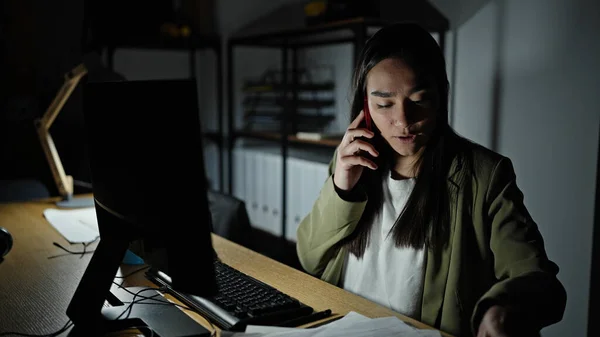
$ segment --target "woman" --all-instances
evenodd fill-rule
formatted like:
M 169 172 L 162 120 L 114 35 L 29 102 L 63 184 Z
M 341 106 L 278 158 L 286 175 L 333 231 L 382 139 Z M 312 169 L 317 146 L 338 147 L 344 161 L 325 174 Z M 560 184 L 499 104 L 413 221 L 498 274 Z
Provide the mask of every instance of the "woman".
M 366 44 L 355 72 L 353 83 L 352 121 L 334 155 L 329 168 L 330 175 L 311 211 L 297 229 L 297 249 L 300 260 L 306 271 L 336 285 L 454 335 L 497 336 L 530 335 L 562 319 L 566 300 L 565 290 L 556 277 L 559 268 L 547 258 L 542 237 L 525 207 L 510 160 L 458 136 L 448 125 L 448 83 L 443 54 L 436 42 L 428 32 L 413 24 L 398 24 L 381 29 Z

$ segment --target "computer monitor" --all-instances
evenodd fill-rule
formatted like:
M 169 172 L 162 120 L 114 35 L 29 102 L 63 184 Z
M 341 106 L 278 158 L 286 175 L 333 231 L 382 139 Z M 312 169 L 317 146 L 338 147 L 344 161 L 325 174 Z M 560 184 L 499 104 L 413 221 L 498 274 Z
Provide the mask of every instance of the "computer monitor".
M 110 288 L 126 251 L 133 242 L 143 242 L 143 256 L 147 263 L 169 275 L 174 289 L 197 296 L 209 296 L 217 293 L 214 271 L 214 251 L 211 239 L 212 222 L 208 202 L 201 129 L 195 80 L 181 80 L 168 80 L 88 82 L 83 85 L 83 114 L 88 137 L 87 142 L 94 199 L 100 234 L 100 241 L 67 310 L 67 314 L 79 331 L 109 330 L 110 321 L 102 312 L 105 300 L 110 294 Z

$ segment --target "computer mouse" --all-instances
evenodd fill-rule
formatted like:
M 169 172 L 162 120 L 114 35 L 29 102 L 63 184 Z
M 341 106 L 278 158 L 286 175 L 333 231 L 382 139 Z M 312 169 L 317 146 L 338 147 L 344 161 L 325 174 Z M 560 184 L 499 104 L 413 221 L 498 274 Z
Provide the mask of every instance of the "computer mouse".
M 13 244 L 13 240 L 12 236 L 5 228 L 1 227 L 0 228 L 0 258 L 2 258 L 8 254 L 8 253 L 11 249 Z

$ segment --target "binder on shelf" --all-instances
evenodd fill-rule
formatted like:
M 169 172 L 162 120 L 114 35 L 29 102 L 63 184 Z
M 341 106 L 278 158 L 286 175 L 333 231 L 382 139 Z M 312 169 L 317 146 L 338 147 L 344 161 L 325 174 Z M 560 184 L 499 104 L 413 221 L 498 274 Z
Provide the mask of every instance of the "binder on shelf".
M 312 173 L 308 164 L 306 164 L 310 162 L 300 159 L 297 162 L 297 170 L 300 176 L 299 180 L 303 181 L 302 182 L 299 187 L 300 193 L 300 199 L 298 203 L 299 207 L 297 211 L 297 217 L 301 222 L 305 216 L 309 213 L 310 209 L 310 194 L 312 182 Z M 296 223 L 296 228 L 300 224 Z
M 296 232 L 299 224 L 309 213 L 312 209 L 328 176 L 328 164 L 310 161 L 294 158 L 288 158 L 287 163 L 287 170 L 288 172 L 286 181 L 287 187 L 287 216 L 285 224 L 286 228 L 286 239 L 295 242 L 297 239 Z
M 238 148 L 235 148 L 233 154 L 234 154 L 233 158 L 234 162 L 231 164 L 234 171 L 234 178 L 233 190 L 232 192 L 235 197 L 246 202 L 245 184 L 245 168 L 246 166 L 244 152 Z
M 256 150 L 254 155 L 255 161 L 255 174 L 254 178 L 256 182 L 255 192 L 255 196 L 256 200 L 258 206 L 256 212 L 256 221 L 255 225 L 256 227 L 269 232 L 269 227 L 266 222 L 265 215 L 267 211 L 266 209 L 265 194 L 266 194 L 265 189 L 266 189 L 265 182 L 265 174 L 264 155 L 260 150 Z
M 305 172 L 308 173 L 308 177 L 309 179 L 306 184 L 305 202 L 304 206 L 303 217 L 305 217 L 312 209 L 317 199 L 323 182 L 320 178 L 319 169 L 319 163 L 311 161 L 304 161 L 306 167 Z
M 286 221 L 286 239 L 293 242 L 296 242 L 296 231 L 299 224 L 302 219 L 300 212 L 301 208 L 300 205 L 302 197 L 301 192 L 301 177 L 299 176 L 298 163 L 298 159 L 291 157 L 287 158 L 286 167 L 287 173 L 286 180 L 287 188 L 286 193 L 287 207 L 286 214 L 287 212 Z
M 316 192 L 317 196 L 319 195 L 325 183 L 329 176 L 329 165 L 324 163 L 316 163 L 315 167 L 316 169 Z
M 268 212 L 266 216 L 269 225 L 273 234 L 278 236 L 282 236 L 282 213 L 281 209 L 282 203 L 282 157 L 279 155 L 267 154 L 266 157 L 267 161 L 266 161 L 268 169 L 266 171 L 265 169 L 267 186 L 267 198 Z
M 281 221 L 277 222 L 273 212 L 280 213 L 281 198 L 277 197 L 281 194 L 281 174 L 277 171 L 281 172 L 281 168 L 276 166 L 276 159 L 281 156 L 263 152 L 259 152 L 257 156 L 259 164 L 257 165 L 259 190 L 260 196 L 259 200 L 260 204 L 260 214 L 259 218 L 260 224 L 257 224 L 257 227 L 276 236 L 281 236 Z
M 296 230 L 301 221 L 304 219 L 311 210 L 314 203 L 313 197 L 314 173 L 311 166 L 311 162 L 297 158 L 296 165 L 296 169 L 299 176 L 298 180 L 301 181 L 298 188 L 299 192 L 299 199 L 297 203 L 296 217 L 295 218 L 296 222 L 294 225 Z
M 245 161 L 245 184 L 247 208 L 250 221 L 251 225 L 256 225 L 258 221 L 258 205 L 256 195 L 256 182 L 257 172 L 255 168 L 256 159 L 254 151 L 246 149 L 244 153 Z

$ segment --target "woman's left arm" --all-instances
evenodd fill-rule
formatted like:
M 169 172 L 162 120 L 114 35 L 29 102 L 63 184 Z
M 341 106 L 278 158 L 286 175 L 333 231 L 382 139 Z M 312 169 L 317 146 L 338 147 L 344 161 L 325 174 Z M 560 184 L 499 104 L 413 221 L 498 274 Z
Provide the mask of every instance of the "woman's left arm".
M 492 174 L 486 197 L 491 228 L 490 246 L 493 253 L 495 274 L 498 281 L 481 298 L 476 305 L 472 317 L 473 331 L 477 334 L 481 320 L 489 308 L 498 305 L 508 310 L 507 323 L 511 321 L 521 330 L 533 331 L 537 332 L 546 326 L 559 322 L 562 318 L 566 303 L 566 291 L 556 276 L 559 269 L 557 265 L 548 259 L 545 251 L 543 239 L 535 223 L 524 205 L 523 194 L 516 184 L 516 177 L 512 163 L 508 158 L 503 158 L 496 166 Z

